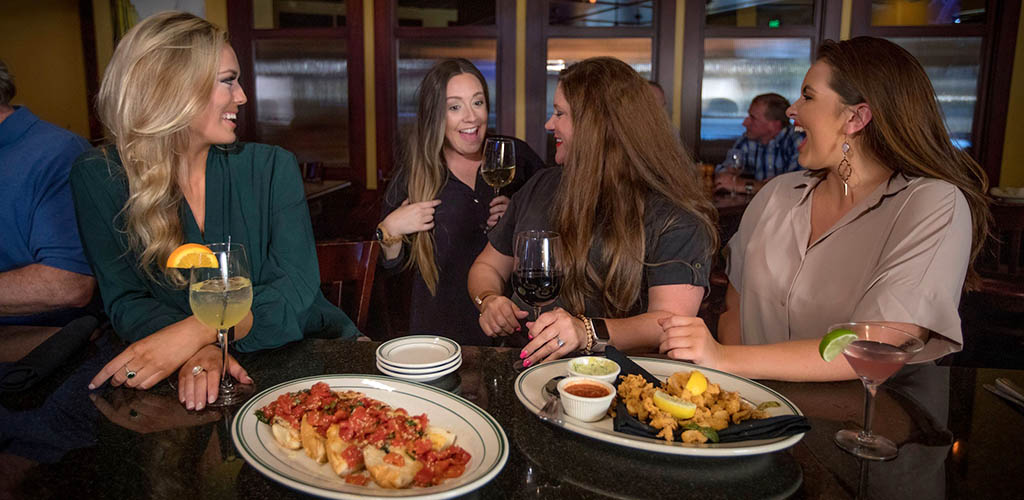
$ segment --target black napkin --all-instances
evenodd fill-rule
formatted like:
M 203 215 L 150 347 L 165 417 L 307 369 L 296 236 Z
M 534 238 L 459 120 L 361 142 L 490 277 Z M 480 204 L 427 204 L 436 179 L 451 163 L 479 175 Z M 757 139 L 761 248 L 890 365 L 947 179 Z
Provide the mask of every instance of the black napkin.
M 83 316 L 72 321 L 50 337 L 17 362 L 0 364 L 0 392 L 15 392 L 27 389 L 51 373 L 86 344 L 99 323 L 98 319 L 92 316 Z
M 732 424 L 727 428 L 717 432 L 720 443 L 760 439 L 769 439 L 793 435 L 809 431 L 811 426 L 805 417 L 797 415 L 787 415 L 761 419 L 752 419 L 736 424 Z M 637 419 L 628 413 L 624 403 L 620 400 L 617 405 L 613 426 L 617 432 L 643 437 L 657 438 L 658 430 Z M 656 378 L 615 348 L 610 346 L 605 351 L 606 357 L 618 363 L 621 369 L 620 376 L 636 374 L 644 377 L 647 381 L 659 386 L 661 381 Z M 677 438 L 686 429 L 678 428 L 675 433 Z M 621 381 L 616 381 L 615 386 Z

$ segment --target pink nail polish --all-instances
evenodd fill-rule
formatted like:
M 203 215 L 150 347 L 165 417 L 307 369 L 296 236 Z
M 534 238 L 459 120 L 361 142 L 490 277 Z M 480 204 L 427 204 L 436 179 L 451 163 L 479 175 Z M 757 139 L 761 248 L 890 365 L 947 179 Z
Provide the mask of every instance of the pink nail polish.
M 523 359 L 527 357 L 528 355 L 528 353 L 525 349 L 521 351 L 520 355 L 520 359 Z
M 525 367 L 529 367 L 532 363 L 532 361 L 528 359 L 527 359 L 523 362 L 523 366 Z

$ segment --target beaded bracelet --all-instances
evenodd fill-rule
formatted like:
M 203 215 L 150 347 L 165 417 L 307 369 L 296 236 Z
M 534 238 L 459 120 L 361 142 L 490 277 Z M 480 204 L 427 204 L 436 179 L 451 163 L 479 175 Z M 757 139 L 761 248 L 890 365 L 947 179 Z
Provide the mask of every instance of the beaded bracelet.
M 577 318 L 583 322 L 587 336 L 587 344 L 583 351 L 586 355 L 592 355 L 596 336 L 592 320 L 582 314 L 578 314 Z

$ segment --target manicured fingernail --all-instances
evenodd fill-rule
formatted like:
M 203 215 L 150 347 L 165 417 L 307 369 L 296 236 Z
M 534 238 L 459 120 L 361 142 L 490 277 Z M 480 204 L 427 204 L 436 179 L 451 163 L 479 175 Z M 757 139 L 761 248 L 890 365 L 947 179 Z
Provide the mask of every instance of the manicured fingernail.
M 528 334 L 528 337 L 531 341 L 534 337 L 534 336 L 531 332 L 531 334 Z
M 527 359 L 523 362 L 523 366 L 525 367 L 529 367 L 532 363 L 532 361 L 528 359 Z
M 516 330 L 517 332 L 521 331 L 521 327 L 517 327 Z
M 208 396 L 208 403 L 213 403 L 216 399 L 216 395 L 212 395 L 212 394 Z
M 528 353 L 525 349 L 521 351 L 520 355 L 520 359 L 523 359 L 527 357 L 528 355 Z
M 90 383 L 88 386 L 88 389 L 93 390 L 96 388 L 94 384 Z
M 92 393 L 88 395 L 89 399 L 94 402 L 96 401 L 97 395 Z

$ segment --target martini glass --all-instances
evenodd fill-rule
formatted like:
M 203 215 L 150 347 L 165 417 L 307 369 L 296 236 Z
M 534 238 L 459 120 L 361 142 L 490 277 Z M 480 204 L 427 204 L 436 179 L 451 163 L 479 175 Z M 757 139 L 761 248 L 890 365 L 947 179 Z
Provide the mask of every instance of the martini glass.
M 844 348 L 843 355 L 860 379 L 866 389 L 865 404 L 865 422 L 862 431 L 844 429 L 839 431 L 834 438 L 836 444 L 848 452 L 861 458 L 872 460 L 887 460 L 897 457 L 898 447 L 890 440 L 871 431 L 875 395 L 879 386 L 899 370 L 925 346 L 922 340 L 905 331 L 879 323 L 865 322 L 832 325 L 828 332 L 843 329 L 851 331 L 859 337 Z

